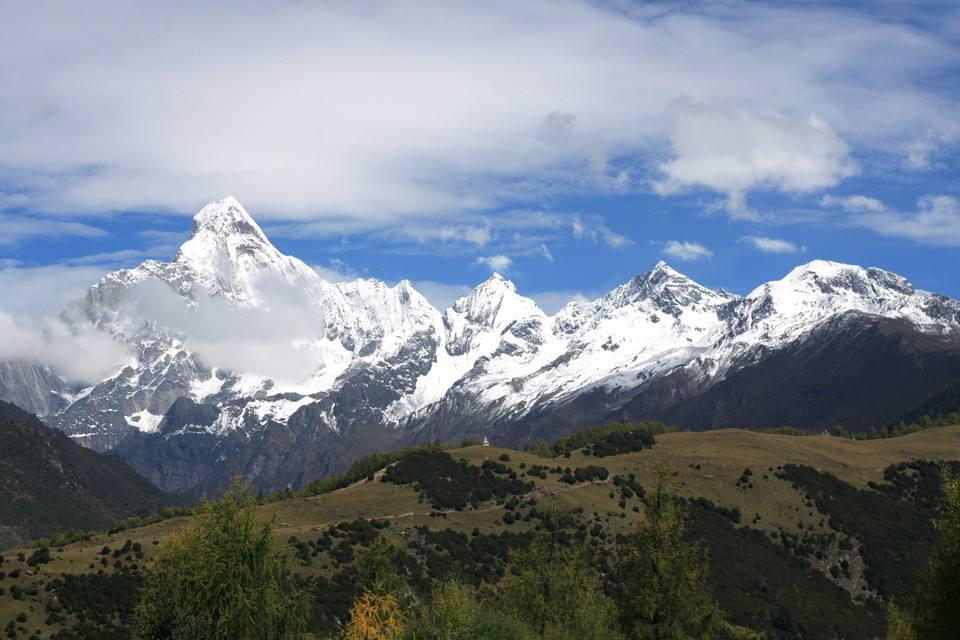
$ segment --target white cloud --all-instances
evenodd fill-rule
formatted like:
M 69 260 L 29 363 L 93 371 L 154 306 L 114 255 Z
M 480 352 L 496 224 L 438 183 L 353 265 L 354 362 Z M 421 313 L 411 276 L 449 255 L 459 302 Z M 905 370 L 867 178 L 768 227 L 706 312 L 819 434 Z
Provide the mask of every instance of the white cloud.
M 393 236 L 411 240 L 421 244 L 436 243 L 472 245 L 476 247 L 482 247 L 491 241 L 493 234 L 486 220 L 478 220 L 476 224 L 452 225 L 443 225 L 420 223 L 407 223 L 391 229 L 388 233 Z
M 0 290 L 3 294 L 0 298 L 0 311 L 4 311 L 20 316 L 40 317 L 59 313 L 67 304 L 82 297 L 90 286 L 110 270 L 107 266 L 82 264 L 78 265 L 60 264 L 32 267 L 12 264 L 0 269 Z
M 910 169 L 919 170 L 925 169 L 929 167 L 931 163 L 930 157 L 936 149 L 935 145 L 926 140 L 916 140 L 909 143 L 906 147 L 906 151 L 905 166 Z
M 46 319 L 39 321 L 35 318 L 21 319 L 0 310 L 0 360 L 16 359 L 46 364 L 71 383 L 91 384 L 100 381 L 130 359 L 130 355 L 123 346 L 108 335 L 89 326 L 68 326 L 56 319 Z
M 476 259 L 476 263 L 485 265 L 495 272 L 499 272 L 502 274 L 508 273 L 512 265 L 512 259 L 506 255 L 498 254 L 500 255 L 486 256 L 481 256 Z
M 821 188 L 849 174 L 846 147 L 902 154 L 913 139 L 937 148 L 955 143 L 960 126 L 948 83 L 930 81 L 957 59 L 956 45 L 907 21 L 902 26 L 869 14 L 821 6 L 696 4 L 627 6 L 572 1 L 395 3 L 374 1 L 359 3 L 214 4 L 198 10 L 194 2 L 102 3 L 97 11 L 82 3 L 11 3 L 0 26 L 0 81 L 5 90 L 0 112 L 0 207 L 67 213 L 101 213 L 120 210 L 189 212 L 213 198 L 231 192 L 264 217 L 309 219 L 342 228 L 355 218 L 372 228 L 393 225 L 398 217 L 448 216 L 561 192 L 637 189 L 646 166 L 660 164 L 668 139 L 675 153 L 664 166 L 664 192 L 697 185 L 723 192 L 735 206 L 751 188 L 799 191 Z M 673 134 L 668 134 L 670 105 L 682 99 L 704 107 L 681 107 Z M 749 209 L 730 206 L 737 216 Z
M 664 244 L 663 252 L 667 255 L 678 260 L 685 261 L 693 261 L 711 257 L 713 252 L 701 244 L 695 242 L 671 240 Z
M 595 217 L 588 222 L 583 222 L 585 221 L 578 216 L 572 220 L 571 225 L 572 232 L 575 239 L 589 239 L 595 243 L 599 242 L 603 242 L 612 248 L 622 248 L 633 244 L 632 240 L 610 229 Z
M 553 255 L 545 244 L 541 244 L 539 248 L 540 254 L 548 261 L 552 263 L 556 260 Z
M 664 177 L 654 185 L 658 192 L 666 196 L 693 187 L 704 187 L 727 195 L 726 209 L 731 218 L 756 219 L 759 215 L 747 206 L 746 194 L 757 188 L 795 193 L 809 192 L 832 186 L 857 171 L 848 154 L 848 146 L 825 122 L 813 116 L 803 119 L 793 119 L 774 113 L 767 114 L 684 102 L 674 106 L 675 123 L 671 141 L 672 158 L 659 166 Z
M 822 207 L 829 208 L 838 208 L 846 212 L 865 213 L 872 213 L 884 211 L 885 207 L 881 201 L 877 199 L 860 195 L 856 195 L 841 197 L 826 195 L 821 198 L 820 203 Z
M 909 239 L 922 244 L 940 246 L 960 247 L 960 203 L 954 196 L 939 195 L 924 197 L 918 201 L 916 211 L 904 212 L 891 209 L 878 200 L 861 196 L 855 196 L 827 202 L 825 206 L 837 204 L 846 211 L 852 213 L 847 222 L 853 225 L 869 229 L 881 235 Z
M 756 249 L 762 252 L 783 254 L 784 253 L 795 253 L 805 251 L 805 247 L 800 246 L 795 243 L 790 241 L 762 236 L 745 236 L 740 240 L 751 245 Z
M 0 245 L 6 245 L 13 244 L 25 239 L 42 238 L 54 239 L 59 237 L 68 236 L 88 238 L 106 236 L 106 231 L 87 224 L 71 221 L 43 219 L 20 215 L 6 215 L 0 214 Z
M 326 341 L 320 340 L 326 329 L 316 309 L 301 291 L 280 278 L 256 282 L 256 287 L 261 296 L 261 304 L 253 308 L 237 308 L 221 297 L 199 295 L 195 304 L 190 304 L 166 283 L 149 277 L 131 288 L 120 312 L 127 317 L 149 319 L 183 336 L 185 346 L 205 364 L 229 370 L 253 373 L 284 383 L 301 383 L 330 364 Z

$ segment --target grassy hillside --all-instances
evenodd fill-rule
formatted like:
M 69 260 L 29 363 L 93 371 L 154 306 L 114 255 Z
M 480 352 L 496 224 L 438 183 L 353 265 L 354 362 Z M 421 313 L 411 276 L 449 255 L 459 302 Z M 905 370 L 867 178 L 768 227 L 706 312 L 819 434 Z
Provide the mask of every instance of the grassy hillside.
M 943 427 L 883 440 L 855 441 L 829 436 L 796 437 L 731 430 L 657 435 L 654 447 L 600 457 L 577 450 L 551 459 L 520 451 L 474 446 L 421 455 L 405 469 L 404 462 L 317 497 L 293 497 L 261 505 L 260 517 L 273 520 L 298 574 L 313 585 L 316 600 L 313 627 L 318 634 L 330 631 L 352 602 L 353 558 L 380 533 L 406 552 L 410 581 L 421 584 L 452 574 L 473 582 L 496 582 L 505 565 L 508 547 L 524 546 L 534 532 L 545 532 L 587 545 L 601 574 L 616 560 L 617 536 L 629 533 L 643 515 L 642 492 L 652 486 L 656 465 L 666 462 L 680 473 L 678 493 L 687 500 L 688 536 L 703 541 L 710 555 L 711 584 L 732 621 L 775 638 L 814 637 L 872 638 L 882 636 L 884 598 L 900 595 L 923 559 L 922 542 L 905 555 L 902 545 L 925 540 L 937 508 L 936 466 L 914 462 L 960 460 L 960 427 Z M 125 623 L 143 570 L 168 536 L 190 525 L 190 518 L 175 518 L 110 535 L 102 534 L 48 552 L 26 549 L 6 551 L 0 569 L 0 630 L 11 622 L 16 638 L 126 637 Z M 878 522 L 889 512 L 901 529 L 876 526 L 862 512 L 865 507 Z

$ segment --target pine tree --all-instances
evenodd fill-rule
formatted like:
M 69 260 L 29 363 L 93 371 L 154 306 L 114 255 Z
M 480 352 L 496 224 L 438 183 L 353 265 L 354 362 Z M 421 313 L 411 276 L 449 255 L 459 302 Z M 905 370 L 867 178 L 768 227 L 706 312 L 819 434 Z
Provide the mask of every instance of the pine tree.
M 579 549 L 562 546 L 545 537 L 539 537 L 525 550 L 516 553 L 512 559 L 509 572 L 499 585 L 505 609 L 513 611 L 517 618 L 526 624 L 534 636 L 542 638 L 575 638 L 586 640 L 616 637 L 611 630 L 614 625 L 613 605 L 601 592 L 598 578 Z
M 305 630 L 307 613 L 307 596 L 295 583 L 282 553 L 274 548 L 271 524 L 258 524 L 255 520 L 255 500 L 249 491 L 237 484 L 219 501 L 202 507 L 195 527 L 167 542 L 147 575 L 147 584 L 135 614 L 134 637 L 146 640 L 284 640 L 297 637 Z
M 699 545 L 684 540 L 685 514 L 671 492 L 673 473 L 664 466 L 658 469 L 656 490 L 649 499 L 646 511 L 646 521 L 640 527 L 623 553 L 625 557 L 619 565 L 618 576 L 620 613 L 622 625 L 629 638 L 639 640 L 692 640 L 717 638 L 724 627 L 722 612 L 712 595 L 706 582 L 708 564 L 704 549 Z
M 945 515 L 937 523 L 938 539 L 926 569 L 921 576 L 912 606 L 903 612 L 892 605 L 888 615 L 890 640 L 946 640 L 960 637 L 960 478 L 950 475 L 945 468 L 942 472 Z

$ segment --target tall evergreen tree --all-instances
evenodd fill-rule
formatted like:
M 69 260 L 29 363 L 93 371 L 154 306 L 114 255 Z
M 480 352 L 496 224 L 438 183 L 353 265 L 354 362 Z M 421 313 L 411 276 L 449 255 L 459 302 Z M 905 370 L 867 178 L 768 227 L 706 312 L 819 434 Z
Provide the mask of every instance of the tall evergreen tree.
M 597 575 L 584 558 L 580 549 L 560 545 L 545 537 L 537 537 L 527 549 L 516 553 L 512 559 L 508 574 L 499 584 L 504 609 L 512 611 L 516 617 L 528 626 L 532 636 L 543 638 L 596 640 L 616 637 L 611 630 L 616 626 L 612 603 L 602 593 Z
M 705 550 L 699 545 L 684 540 L 685 514 L 672 492 L 673 472 L 664 466 L 657 470 L 656 491 L 648 498 L 644 524 L 640 526 L 623 552 L 624 556 L 618 567 L 618 598 L 622 625 L 629 638 L 639 640 L 693 640 L 718 638 L 724 628 L 722 612 L 712 595 L 706 581 L 708 565 Z
M 960 638 L 960 478 L 951 475 L 943 470 L 943 490 L 945 514 L 937 523 L 938 539 L 927 566 L 920 579 L 912 606 L 903 612 L 892 605 L 889 617 L 890 625 L 889 635 L 892 640 L 943 640 Z
M 271 524 L 258 524 L 255 519 L 255 501 L 249 491 L 236 484 L 219 502 L 205 505 L 198 517 L 196 526 L 166 543 L 147 576 L 147 584 L 135 614 L 134 637 L 144 640 L 282 640 L 298 637 L 305 630 L 307 613 L 307 596 L 296 584 L 288 568 L 285 556 L 274 547 Z

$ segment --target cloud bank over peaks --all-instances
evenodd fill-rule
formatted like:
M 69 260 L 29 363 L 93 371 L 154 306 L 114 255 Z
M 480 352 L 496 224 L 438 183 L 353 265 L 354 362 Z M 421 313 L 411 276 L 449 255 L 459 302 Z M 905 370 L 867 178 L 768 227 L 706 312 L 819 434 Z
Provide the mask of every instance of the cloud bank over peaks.
M 46 319 L 41 321 L 15 316 L 0 310 L 0 360 L 19 360 L 49 366 L 69 383 L 83 385 L 93 384 L 115 372 L 132 358 L 126 347 L 106 333 L 88 324 L 68 324 L 58 319 Z
M 732 216 L 751 217 L 747 196 L 754 188 L 804 193 L 835 184 L 853 172 L 849 149 L 896 154 L 917 166 L 957 141 L 960 124 L 950 83 L 940 81 L 957 55 L 956 44 L 933 29 L 887 20 L 866 11 L 809 3 L 799 5 L 678 3 L 635 6 L 574 1 L 395 3 L 375 1 L 359 3 L 218 4 L 199 11 L 189 2 L 129 3 L 96 13 L 80 3 L 12 3 L 0 24 L 0 79 L 6 89 L 0 111 L 0 210 L 101 215 L 121 211 L 186 212 L 212 194 L 234 192 L 264 217 L 387 226 L 400 217 L 446 216 L 533 202 L 557 194 L 647 190 L 646 174 L 659 167 L 658 189 L 666 195 L 697 187 L 723 193 Z
M 796 193 L 808 193 L 834 186 L 843 179 L 857 173 L 857 167 L 850 157 L 848 145 L 825 122 L 814 116 L 803 119 L 792 119 L 776 113 L 760 113 L 739 109 L 682 102 L 674 106 L 674 125 L 671 137 L 671 158 L 659 166 L 663 177 L 655 183 L 655 189 L 664 196 L 697 187 L 707 188 L 726 195 L 724 209 L 734 219 L 758 220 L 761 216 L 749 207 L 745 194 L 757 189 Z

